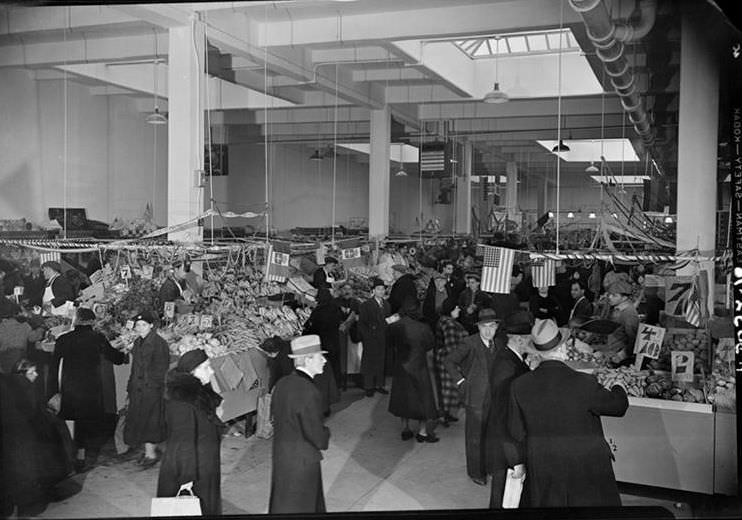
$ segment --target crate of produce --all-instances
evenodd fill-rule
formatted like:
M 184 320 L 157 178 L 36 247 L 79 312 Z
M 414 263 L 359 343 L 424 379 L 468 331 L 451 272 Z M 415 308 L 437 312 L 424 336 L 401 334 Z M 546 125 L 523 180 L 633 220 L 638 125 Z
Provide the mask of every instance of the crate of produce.
M 710 335 L 707 329 L 683 328 L 668 328 L 663 343 L 659 359 L 660 364 L 669 366 L 670 354 L 671 351 L 686 351 L 694 353 L 694 373 L 699 374 L 705 373 L 706 374 L 710 373 L 712 357 L 711 350 L 711 340 Z

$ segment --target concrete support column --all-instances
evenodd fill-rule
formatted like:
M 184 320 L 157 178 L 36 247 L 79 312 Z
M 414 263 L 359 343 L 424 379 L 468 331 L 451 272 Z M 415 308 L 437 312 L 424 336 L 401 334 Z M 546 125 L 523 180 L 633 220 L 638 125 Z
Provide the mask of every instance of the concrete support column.
M 370 151 L 369 174 L 369 239 L 382 239 L 388 235 L 389 229 L 390 157 L 391 112 L 388 106 L 378 110 L 371 110 L 370 119 Z
M 462 166 L 462 175 L 456 178 L 456 199 L 455 232 L 461 234 L 471 234 L 472 230 L 471 205 L 472 201 L 471 192 L 471 182 L 473 147 L 471 142 L 467 141 L 463 143 Z
M 517 164 L 511 160 L 506 163 L 506 174 L 507 178 L 505 204 L 507 213 L 507 219 L 511 220 L 520 224 L 520 216 L 518 213 L 518 175 Z
M 691 12 L 685 12 L 682 17 L 678 141 L 677 228 L 677 252 L 698 248 L 702 256 L 714 257 L 716 229 L 717 159 L 719 88 L 719 67 L 718 56 L 710 47 L 708 38 Z M 705 262 L 701 267 L 709 273 L 709 310 L 713 311 L 713 262 Z M 687 275 L 696 272 L 693 266 L 678 274 Z
M 190 26 L 169 28 L 168 96 L 168 226 L 184 223 L 201 214 L 204 207 L 204 188 L 199 186 L 197 171 L 203 169 L 204 137 L 203 110 L 204 79 L 198 56 L 203 64 L 204 27 L 194 19 Z M 195 223 L 186 229 L 173 232 L 168 235 L 169 240 L 180 241 L 200 241 L 203 237 L 203 228 Z

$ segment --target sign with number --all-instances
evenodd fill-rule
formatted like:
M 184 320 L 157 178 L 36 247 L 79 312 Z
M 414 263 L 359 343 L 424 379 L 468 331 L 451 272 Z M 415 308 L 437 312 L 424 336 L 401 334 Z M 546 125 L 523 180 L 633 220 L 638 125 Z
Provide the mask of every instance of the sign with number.
M 199 324 L 199 316 L 195 314 L 188 314 L 187 317 L 187 324 L 191 326 L 198 326 Z
M 120 269 L 121 278 L 125 280 L 131 279 L 132 275 L 131 269 L 130 266 L 125 266 Z
M 693 380 L 694 358 L 694 351 L 671 351 L 671 375 L 673 381 L 692 382 Z
M 355 248 L 343 249 L 342 252 L 342 260 L 349 260 L 359 258 L 361 257 L 361 251 L 359 246 Z
M 271 263 L 278 265 L 284 266 L 285 267 L 289 266 L 290 257 L 288 254 L 276 251 L 273 251 Z
M 16 296 L 22 296 L 24 293 L 24 287 L 22 286 L 15 286 L 13 290 L 13 294 Z
M 141 270 L 141 275 L 143 279 L 152 279 L 153 277 L 153 270 L 154 272 L 153 266 L 149 265 L 144 265 Z
M 674 277 L 665 277 L 665 313 L 669 315 L 678 316 L 683 316 L 690 294 L 694 277 L 690 276 L 676 276 Z
M 164 311 L 165 317 L 169 319 L 173 319 L 174 318 L 175 310 L 175 304 L 173 301 L 169 301 L 164 303 Z
M 133 320 L 127 320 L 125 327 L 128 330 L 133 330 L 135 324 Z
M 642 323 L 640 323 L 635 342 L 634 349 L 634 354 L 638 355 L 641 354 L 648 358 L 655 359 L 659 357 L 660 352 L 666 329 Z
M 205 314 L 201 316 L 200 321 L 200 328 L 203 329 L 208 329 L 213 327 L 213 316 L 209 314 Z

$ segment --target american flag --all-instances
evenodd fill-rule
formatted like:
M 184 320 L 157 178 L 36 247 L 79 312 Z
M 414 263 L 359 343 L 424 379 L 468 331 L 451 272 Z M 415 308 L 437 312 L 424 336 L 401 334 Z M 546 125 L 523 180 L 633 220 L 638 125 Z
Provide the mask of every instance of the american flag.
M 50 252 L 48 253 L 41 253 L 40 256 L 40 263 L 42 264 L 48 261 L 53 261 L 60 262 L 61 260 L 61 253 L 59 252 Z
M 505 248 L 488 246 L 481 246 L 484 253 L 483 267 L 481 281 L 481 290 L 486 292 L 501 293 L 510 293 L 510 281 L 515 254 L 515 250 Z
M 341 261 L 346 268 L 362 265 L 363 261 L 361 253 L 360 241 L 357 239 L 353 240 L 347 241 L 340 245 L 341 251 Z
M 266 273 L 265 277 L 267 281 L 285 282 L 288 278 L 290 274 L 290 266 L 289 262 L 290 258 L 290 245 L 279 242 L 271 242 L 268 249 Z
M 685 308 L 684 316 L 687 322 L 694 327 L 700 327 L 701 315 L 700 303 L 699 298 L 698 291 L 695 281 L 691 286 Z
M 551 259 L 543 258 L 534 258 L 531 262 L 532 282 L 534 287 L 548 287 L 556 285 L 555 278 L 556 261 Z

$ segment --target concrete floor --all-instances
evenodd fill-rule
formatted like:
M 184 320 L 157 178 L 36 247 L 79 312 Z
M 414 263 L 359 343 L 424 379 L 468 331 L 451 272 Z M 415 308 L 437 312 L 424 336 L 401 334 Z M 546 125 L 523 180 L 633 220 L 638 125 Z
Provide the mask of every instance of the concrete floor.
M 437 433 L 441 440 L 435 444 L 417 443 L 414 439 L 402 442 L 400 438 L 401 422 L 387 412 L 388 396 L 377 395 L 367 399 L 360 389 L 350 388 L 343 393 L 341 402 L 333 406 L 333 415 L 326 421 L 332 433 L 322 466 L 324 487 L 328 512 L 347 512 L 478 509 L 488 507 L 489 488 L 476 485 L 468 479 L 465 469 L 463 419 L 447 428 L 439 427 Z M 57 487 L 61 497 L 38 514 L 37 518 L 87 518 L 149 516 L 150 500 L 155 492 L 159 465 L 143 471 L 131 461 L 120 461 L 113 457 L 113 444 L 110 440 L 102 451 L 97 464 L 92 470 L 69 478 Z M 228 435 L 222 445 L 222 489 L 224 514 L 262 514 L 267 512 L 269 495 L 271 466 L 271 440 Z M 661 505 L 678 518 L 707 516 L 683 499 L 685 495 L 648 492 L 640 487 L 634 486 L 621 496 L 624 506 Z

